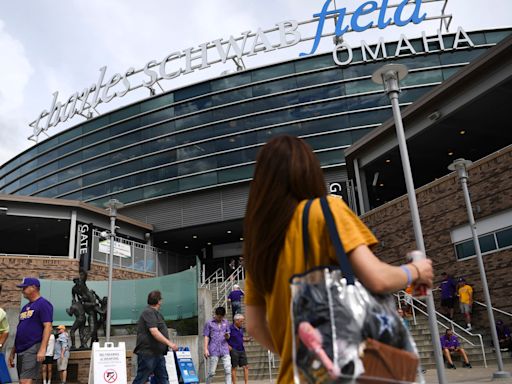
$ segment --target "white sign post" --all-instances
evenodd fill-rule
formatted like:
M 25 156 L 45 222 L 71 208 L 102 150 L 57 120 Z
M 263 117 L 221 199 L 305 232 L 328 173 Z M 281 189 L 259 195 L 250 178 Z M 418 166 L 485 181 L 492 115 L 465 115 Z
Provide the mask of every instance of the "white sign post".
M 126 352 L 125 343 L 121 341 L 116 348 L 113 343 L 109 342 L 105 343 L 104 347 L 100 347 L 99 343 L 97 342 L 93 343 L 91 357 L 88 384 L 127 384 Z
M 178 376 L 177 371 L 174 353 L 173 351 L 169 351 L 165 357 L 167 371 L 169 380 L 169 384 L 179 384 Z

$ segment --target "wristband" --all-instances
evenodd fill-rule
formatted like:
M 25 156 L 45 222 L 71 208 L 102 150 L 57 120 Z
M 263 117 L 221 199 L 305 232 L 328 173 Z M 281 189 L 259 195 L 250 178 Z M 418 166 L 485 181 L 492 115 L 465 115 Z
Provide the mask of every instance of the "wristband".
M 406 273 L 407 279 L 407 286 L 410 286 L 412 282 L 412 277 L 410 269 L 405 265 L 401 265 L 400 268 Z
M 410 263 L 410 265 L 414 267 L 416 270 L 418 274 L 418 276 L 416 280 L 420 279 L 421 278 L 421 274 L 419 269 L 414 263 Z

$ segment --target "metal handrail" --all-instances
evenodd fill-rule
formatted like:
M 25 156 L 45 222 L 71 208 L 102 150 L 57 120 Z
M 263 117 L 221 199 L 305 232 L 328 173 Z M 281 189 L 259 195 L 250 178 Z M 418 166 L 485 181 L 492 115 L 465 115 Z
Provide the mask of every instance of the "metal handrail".
M 496 312 L 498 312 L 502 314 L 507 316 L 512 317 L 512 313 L 507 312 L 497 308 L 493 307 L 491 307 L 492 310 Z M 487 308 L 487 305 L 478 301 L 474 300 L 473 303 L 475 303 L 486 308 Z
M 202 282 L 201 287 L 203 287 L 207 286 L 208 290 L 210 288 L 211 284 L 220 282 L 224 281 L 224 271 L 222 268 L 218 268 L 218 269 Z
M 487 362 L 483 340 L 482 335 L 480 334 L 473 334 L 472 332 L 468 331 L 459 325 L 442 314 L 436 310 L 436 315 L 438 319 L 441 318 L 448 322 L 455 334 L 455 327 L 466 333 L 470 336 L 479 338 L 484 364 L 487 369 Z M 428 318 L 428 313 L 423 310 L 415 305 L 416 302 L 427 308 L 427 305 L 421 301 L 412 296 L 412 307 L 423 314 Z M 456 333 L 459 337 L 471 345 L 476 346 L 475 344 L 460 334 Z M 395 295 L 397 298 L 400 304 L 400 293 L 408 294 L 404 291 L 400 291 Z M 450 328 L 441 322 L 441 321 L 437 320 L 437 323 L 446 329 Z
M 217 301 L 213 308 L 219 307 L 222 303 L 227 308 L 227 297 L 228 293 L 232 291 L 234 285 L 244 280 L 245 276 L 245 270 L 240 264 L 217 288 Z

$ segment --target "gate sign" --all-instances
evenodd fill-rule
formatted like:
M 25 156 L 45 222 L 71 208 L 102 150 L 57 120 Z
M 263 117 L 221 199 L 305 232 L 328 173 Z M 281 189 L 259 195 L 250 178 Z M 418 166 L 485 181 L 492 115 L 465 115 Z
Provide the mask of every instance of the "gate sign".
M 114 241 L 114 256 L 116 256 L 124 258 L 131 258 L 131 249 L 130 245 L 119 242 Z M 107 254 L 110 254 L 110 240 L 108 239 L 99 242 L 99 252 Z
M 348 189 L 347 184 L 344 180 L 343 182 L 332 182 L 328 184 L 329 193 L 332 194 L 342 197 L 343 200 L 348 204 L 349 200 L 348 195 Z
M 78 257 L 80 261 L 80 268 L 86 270 L 90 270 L 91 263 L 92 241 L 92 234 L 93 224 L 91 223 L 89 224 L 79 224 L 77 234 L 78 253 Z
M 126 354 L 125 343 L 121 341 L 116 348 L 113 343 L 105 343 L 105 347 L 100 347 L 99 343 L 95 342 L 92 349 L 88 384 L 127 384 Z
M 185 383 L 199 383 L 199 379 L 197 375 L 189 348 L 187 347 L 181 348 L 176 352 L 177 361 L 181 378 L 181 382 Z

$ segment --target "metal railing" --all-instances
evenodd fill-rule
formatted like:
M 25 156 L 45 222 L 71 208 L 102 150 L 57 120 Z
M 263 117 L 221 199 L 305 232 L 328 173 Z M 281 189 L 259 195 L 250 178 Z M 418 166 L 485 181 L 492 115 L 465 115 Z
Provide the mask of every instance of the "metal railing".
M 507 316 L 510 317 L 512 317 L 512 313 L 507 312 L 497 308 L 493 307 L 491 307 L 493 311 L 494 311 Z M 478 301 L 474 300 L 473 303 L 474 303 L 481 306 L 485 308 L 487 308 L 487 305 Z
M 217 301 L 213 307 L 214 308 L 221 306 L 227 307 L 227 297 L 229 293 L 233 290 L 233 286 L 241 281 L 245 280 L 245 270 L 240 264 L 226 279 L 217 286 Z
M 484 363 L 484 365 L 487 369 L 487 362 L 484 344 L 483 339 L 481 334 L 475 334 L 465 329 L 436 310 L 437 322 L 440 326 L 446 329 L 451 328 L 456 335 L 472 346 L 478 346 L 472 342 L 468 339 L 460 334 L 455 332 L 455 328 L 463 332 L 472 337 L 477 337 L 479 340 Z M 398 305 L 401 309 L 401 302 L 405 296 L 409 299 L 408 304 L 410 303 L 413 314 L 414 320 L 414 324 L 417 324 L 415 315 L 415 311 L 418 311 L 427 317 L 428 317 L 428 313 L 415 304 L 419 304 L 426 308 L 427 306 L 426 304 L 403 291 L 399 291 L 395 296 L 398 301 Z M 441 318 L 447 322 L 450 326 L 444 324 L 438 319 Z

